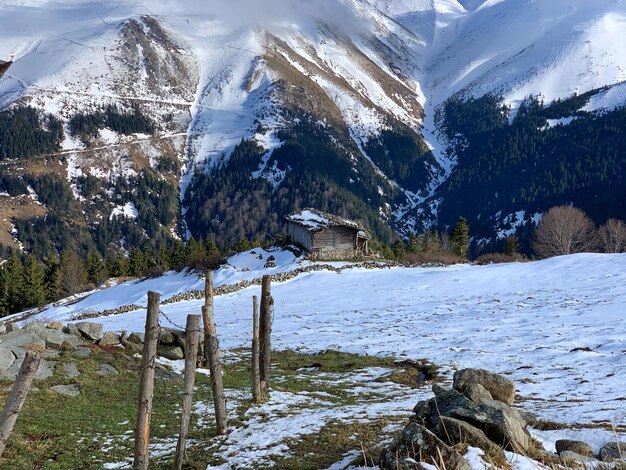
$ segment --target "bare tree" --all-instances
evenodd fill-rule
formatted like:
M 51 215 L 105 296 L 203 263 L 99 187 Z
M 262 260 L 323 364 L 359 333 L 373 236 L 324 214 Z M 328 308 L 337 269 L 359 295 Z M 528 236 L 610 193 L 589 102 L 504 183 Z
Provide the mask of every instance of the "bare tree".
M 620 220 L 611 218 L 599 230 L 599 237 L 602 249 L 606 253 L 621 253 L 626 252 L 626 224 Z
M 535 232 L 533 242 L 533 249 L 538 256 L 543 258 L 589 251 L 593 250 L 596 242 L 596 231 L 595 226 L 591 220 L 582 210 L 567 206 L 558 206 L 552 208 L 544 214 Z

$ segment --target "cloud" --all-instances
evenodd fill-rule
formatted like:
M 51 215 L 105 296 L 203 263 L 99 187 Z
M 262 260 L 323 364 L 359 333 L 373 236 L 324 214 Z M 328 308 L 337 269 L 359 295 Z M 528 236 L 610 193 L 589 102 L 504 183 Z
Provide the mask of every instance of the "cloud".
M 212 0 L 205 1 L 190 0 L 145 0 L 144 5 L 157 13 L 176 11 L 180 14 L 192 16 L 199 15 L 213 17 L 228 26 L 235 28 L 259 27 L 270 30 L 276 27 L 293 26 L 307 26 L 313 23 L 323 23 L 331 25 L 336 30 L 347 33 L 366 31 L 366 20 L 355 11 L 352 0 Z

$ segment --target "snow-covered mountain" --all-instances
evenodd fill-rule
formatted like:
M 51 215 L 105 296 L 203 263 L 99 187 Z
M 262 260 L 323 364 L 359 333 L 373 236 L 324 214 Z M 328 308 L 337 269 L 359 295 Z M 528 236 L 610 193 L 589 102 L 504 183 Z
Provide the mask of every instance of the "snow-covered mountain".
M 607 86 L 583 105 L 587 112 L 625 105 L 626 46 L 620 37 L 626 23 L 626 0 L 326 0 L 318 2 L 275 0 L 262 3 L 240 0 L 227 7 L 186 2 L 77 2 L 70 0 L 30 0 L 0 5 L 0 59 L 10 64 L 0 77 L 0 109 L 28 106 L 53 115 L 64 126 L 57 151 L 22 162 L 18 153 L 0 163 L 7 174 L 27 180 L 30 188 L 50 166 L 72 190 L 78 220 L 94 228 L 109 220 L 138 222 L 142 230 L 100 228 L 117 245 L 143 239 L 212 232 L 226 241 L 280 230 L 280 216 L 301 205 L 315 205 L 366 221 L 382 238 L 390 238 L 389 226 L 405 234 L 437 221 L 450 189 L 446 185 L 458 163 L 457 144 L 443 131 L 442 110 L 449 97 L 478 98 L 491 93 L 502 97 L 512 121 L 525 97 L 539 94 L 546 103 Z M 109 124 L 116 116 L 129 114 L 152 123 L 142 132 Z M 19 224 L 5 219 L 3 243 L 36 241 L 19 232 Z M 0 207 L 15 210 L 25 195 L 1 187 Z M 530 207 L 520 206 L 493 219 L 495 225 Z M 86 131 L 84 122 L 97 113 L 107 116 Z M 162 207 L 157 199 L 164 191 L 178 193 Z M 133 189 L 143 177 L 146 188 L 140 195 Z M 162 215 L 148 229 L 152 211 Z M 50 214 L 53 210 L 46 201 L 38 201 Z M 84 118 L 78 133 L 77 114 Z

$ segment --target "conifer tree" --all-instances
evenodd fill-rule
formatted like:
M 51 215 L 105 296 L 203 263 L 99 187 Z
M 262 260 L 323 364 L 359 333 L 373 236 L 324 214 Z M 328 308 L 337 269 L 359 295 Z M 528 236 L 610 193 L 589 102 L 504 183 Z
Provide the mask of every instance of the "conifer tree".
M 47 299 L 45 280 L 45 268 L 31 255 L 29 255 L 26 260 L 23 272 L 24 307 L 28 308 L 40 306 L 45 304 Z
M 96 251 L 91 251 L 88 256 L 85 265 L 89 282 L 98 285 L 102 283 L 107 277 L 106 267 L 104 262 Z
M 133 276 L 141 276 L 147 270 L 148 266 L 147 260 L 144 251 L 138 248 L 136 248 L 131 251 L 129 259 L 129 274 Z
M 467 221 L 464 217 L 460 217 L 452 232 L 450 236 L 453 247 L 454 254 L 466 259 L 468 254 L 469 240 L 469 227 Z
M 404 257 L 406 251 L 404 242 L 400 239 L 398 239 L 394 245 L 393 251 L 396 258 L 396 259 L 400 259 Z
M 505 240 L 504 245 L 503 252 L 508 255 L 511 256 L 517 253 L 519 253 L 520 245 L 519 241 L 517 236 L 513 235 L 509 235 Z
M 60 277 L 60 263 L 58 257 L 52 256 L 46 260 L 45 271 L 45 278 L 46 300 L 48 302 L 53 302 L 61 298 Z
M 5 274 L 6 303 L 7 313 L 15 313 L 21 311 L 24 306 L 23 272 L 23 266 L 21 261 L 17 254 L 14 252 L 7 262 L 3 267 Z

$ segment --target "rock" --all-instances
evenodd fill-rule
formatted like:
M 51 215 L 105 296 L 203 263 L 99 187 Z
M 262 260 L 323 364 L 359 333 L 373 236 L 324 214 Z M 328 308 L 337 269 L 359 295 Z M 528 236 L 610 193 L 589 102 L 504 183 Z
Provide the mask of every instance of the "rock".
M 38 335 L 32 331 L 17 330 L 10 333 L 0 336 L 0 347 L 11 349 L 32 345 L 44 349 L 46 344 L 44 340 Z
M 65 342 L 75 347 L 85 342 L 83 339 L 57 330 L 49 329 L 43 329 L 37 334 L 46 342 L 46 347 L 61 348 Z
M 381 455 L 379 465 L 382 470 L 404 470 L 415 469 L 415 462 L 423 461 L 430 464 L 436 464 L 439 468 L 439 455 L 443 461 L 447 470 L 471 470 L 469 463 L 457 452 L 447 445 L 434 434 L 423 426 L 415 422 L 410 422 L 403 430 L 400 436 L 388 447 L 384 449 Z
M 466 422 L 445 416 L 441 416 L 435 432 L 444 442 L 452 446 L 459 444 L 466 444 L 473 447 L 477 447 L 487 451 L 495 451 L 499 449 L 497 445 L 492 442 L 485 434 L 484 432 Z
M 79 347 L 74 350 L 72 354 L 74 357 L 83 358 L 89 357 L 91 354 L 91 349 L 87 347 Z
M 598 455 L 600 460 L 604 462 L 614 460 L 626 459 L 626 442 L 612 442 L 603 446 L 600 450 Z
M 46 359 L 58 359 L 60 356 L 60 351 L 58 350 L 47 350 L 42 353 L 42 357 Z
M 464 392 L 469 385 L 474 384 L 482 385 L 491 395 L 494 400 L 498 400 L 509 405 L 513 404 L 515 397 L 515 383 L 510 379 L 483 369 L 475 369 L 469 368 L 454 372 L 453 380 L 453 388 L 460 392 Z
M 435 384 L 433 388 L 435 396 L 429 405 L 423 405 L 417 414 L 429 429 L 433 429 L 438 425 L 440 416 L 446 416 L 467 422 L 483 431 L 492 442 L 508 450 L 525 453 L 532 443 L 530 436 L 525 429 L 525 423 L 519 414 L 506 404 L 493 400 L 483 403 L 476 403 L 470 400 L 456 390 L 447 390 Z
M 464 395 L 471 400 L 477 403 L 491 402 L 493 399 L 492 395 L 481 385 L 476 383 L 472 383 L 464 390 Z
M 159 330 L 159 335 L 158 339 L 159 343 L 166 345 L 176 345 L 177 343 L 177 339 L 176 337 L 171 330 L 163 328 Z
M 137 344 L 143 344 L 145 339 L 145 333 L 134 332 L 129 335 L 128 340 L 129 342 Z
M 102 346 L 115 346 L 120 344 L 120 336 L 118 333 L 109 331 L 104 333 L 102 337 L 99 341 L 98 344 Z
M 68 385 L 59 385 L 51 387 L 51 390 L 59 394 L 68 396 L 73 397 L 80 395 L 80 388 L 79 384 L 72 384 Z
M 39 333 L 43 331 L 45 327 L 40 322 L 36 321 L 32 321 L 24 326 L 23 330 L 36 333 Z
M 530 426 L 535 427 L 539 424 L 540 420 L 537 416 L 530 412 L 523 410 L 517 410 L 520 415 L 525 422 L 527 426 Z
M 51 321 L 53 322 L 49 322 L 46 326 L 47 329 L 50 329 L 58 331 L 62 331 L 64 328 L 63 324 L 61 322 L 55 321 Z
M 77 363 L 72 362 L 72 363 L 65 364 L 62 368 L 63 374 L 68 378 L 73 379 L 81 375 L 76 364 Z
M 68 324 L 63 330 L 64 333 L 79 337 L 82 337 L 82 335 L 78 328 L 77 328 L 75 324 Z
M 166 369 L 158 363 L 155 372 L 155 378 L 158 380 L 170 382 L 178 382 L 183 380 L 183 377 L 179 374 L 175 372 Z
M 39 380 L 44 380 L 49 378 L 53 376 L 56 364 L 56 361 L 51 361 L 42 359 L 37 370 L 35 374 L 34 379 Z
M 0 348 L 0 374 L 4 372 L 11 367 L 11 365 L 16 361 L 16 357 L 10 349 L 4 348 Z
M 5 330 L 7 334 L 8 333 L 15 332 L 21 330 L 21 328 L 18 324 L 14 323 L 7 323 L 6 326 Z
M 97 374 L 104 376 L 109 375 L 117 375 L 120 373 L 112 365 L 108 364 L 102 364 L 98 366 L 97 370 Z
M 560 460 L 565 464 L 582 463 L 586 463 L 596 459 L 594 459 L 589 456 L 585 456 L 572 451 L 566 450 L 567 451 L 560 452 L 559 455 Z
M 593 448 L 588 444 L 582 441 L 572 440 L 562 439 L 564 440 L 557 440 L 555 444 L 556 452 L 560 455 L 564 452 L 570 452 L 578 454 L 582 456 L 588 457 L 593 456 Z
M 180 346 L 176 346 L 160 345 L 157 351 L 158 355 L 171 360 L 179 360 L 184 359 L 184 351 Z
M 80 322 L 75 324 L 76 327 L 84 337 L 92 341 L 97 341 L 102 338 L 103 332 L 103 325 L 98 323 L 90 322 Z

